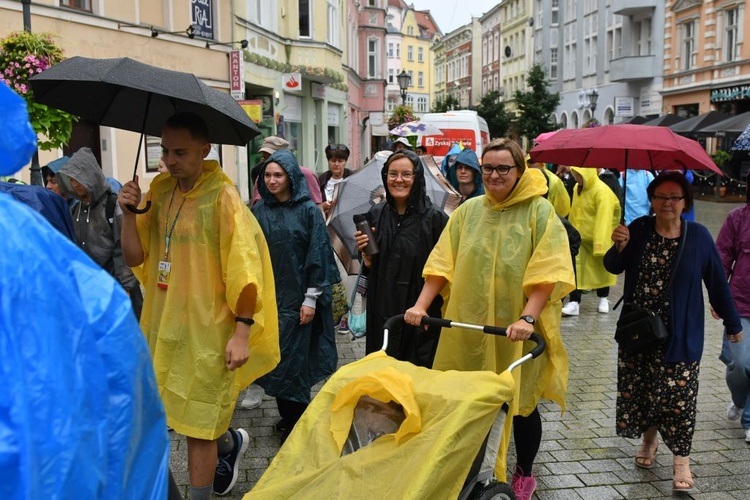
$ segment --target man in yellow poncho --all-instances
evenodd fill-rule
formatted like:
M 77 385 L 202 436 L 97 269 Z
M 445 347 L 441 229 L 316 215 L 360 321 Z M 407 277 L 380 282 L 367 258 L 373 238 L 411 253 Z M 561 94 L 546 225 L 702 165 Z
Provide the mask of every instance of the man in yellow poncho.
M 162 135 L 162 158 L 169 172 L 156 176 L 146 197 L 152 204 L 150 211 L 137 216 L 125 208 L 140 203 L 141 193 L 137 182 L 128 182 L 119 193 L 118 201 L 123 208 L 122 243 L 125 260 L 132 267 L 139 266 L 140 278 L 146 292 L 140 324 L 150 348 L 159 391 L 167 414 L 168 425 L 187 437 L 191 498 L 210 498 L 212 488 L 219 495 L 228 493 L 236 482 L 238 458 L 247 446 L 248 436 L 243 429 L 228 429 L 239 391 L 275 367 L 279 360 L 278 326 L 273 275 L 267 246 L 260 227 L 217 162 L 203 160 L 209 151 L 208 128 L 199 116 L 189 113 L 173 115 L 164 125 Z
M 440 338 L 433 368 L 441 370 L 490 370 L 500 374 L 525 351 L 523 343 L 535 329 L 547 341 L 547 351 L 537 359 L 521 366 L 513 373 L 516 385 L 507 420 L 498 463 L 505 464 L 511 421 L 513 425 L 518 459 L 512 485 L 518 498 L 531 498 L 536 484 L 531 469 L 541 441 L 541 419 L 536 406 L 541 397 L 552 399 L 564 409 L 568 378 L 568 358 L 559 333 L 561 299 L 574 288 L 572 262 L 567 252 L 568 242 L 566 233 L 551 204 L 541 196 L 547 192 L 546 182 L 537 169 L 527 169 L 521 148 L 508 138 L 490 142 L 483 152 L 482 173 L 485 195 L 468 200 L 454 212 L 429 258 L 423 272 L 425 284 L 416 305 L 406 312 L 405 320 L 415 326 L 426 313 L 426 308 L 441 289 L 446 301 L 444 317 L 460 322 L 507 327 L 508 339 L 457 329 Z M 495 471 L 502 480 L 505 476 L 504 466 Z
M 581 290 L 595 289 L 599 298 L 598 312 L 605 314 L 609 312 L 609 287 L 616 284 L 616 276 L 606 271 L 603 262 L 604 255 L 612 245 L 611 235 L 620 220 L 621 210 L 619 200 L 612 190 L 600 179 L 596 168 L 571 167 L 571 173 L 577 181 L 568 220 L 580 232 L 581 244 L 576 260 L 576 272 L 577 288 L 570 296 L 570 300 L 561 311 L 564 316 L 577 316 L 582 295 Z
M 546 197 L 554 207 L 556 213 L 561 217 L 567 217 L 570 211 L 571 203 L 570 197 L 566 188 L 562 181 L 558 176 L 547 169 L 544 163 L 532 163 L 528 154 L 526 157 L 528 167 L 537 169 L 543 174 L 548 187 L 548 191 Z

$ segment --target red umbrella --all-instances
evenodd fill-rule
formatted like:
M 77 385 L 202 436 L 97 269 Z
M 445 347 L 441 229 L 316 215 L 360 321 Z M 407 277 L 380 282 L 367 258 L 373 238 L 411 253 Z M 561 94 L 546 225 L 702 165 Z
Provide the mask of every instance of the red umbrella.
M 532 161 L 574 166 L 612 168 L 620 170 L 631 169 L 662 170 L 710 170 L 722 176 L 721 172 L 698 142 L 681 136 L 666 127 L 623 124 L 579 129 L 563 129 L 533 148 L 529 153 Z

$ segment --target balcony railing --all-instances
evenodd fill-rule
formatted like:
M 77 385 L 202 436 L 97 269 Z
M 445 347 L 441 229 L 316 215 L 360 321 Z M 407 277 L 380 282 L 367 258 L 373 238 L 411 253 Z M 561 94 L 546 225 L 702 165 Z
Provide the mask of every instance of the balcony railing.
M 657 0 L 613 0 L 612 7 L 612 13 L 625 16 L 631 16 L 655 9 L 659 3 Z
M 631 56 L 610 60 L 610 80 L 617 82 L 626 82 L 647 79 L 657 78 L 661 73 L 657 67 L 657 58 L 653 55 L 647 56 Z

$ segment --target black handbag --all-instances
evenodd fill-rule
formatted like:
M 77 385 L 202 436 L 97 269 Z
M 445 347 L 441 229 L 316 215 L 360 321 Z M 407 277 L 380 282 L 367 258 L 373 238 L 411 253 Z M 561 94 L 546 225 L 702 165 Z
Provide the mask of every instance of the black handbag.
M 616 327 L 615 340 L 622 349 L 631 352 L 641 352 L 651 347 L 667 341 L 669 334 L 661 317 L 653 311 L 630 302 L 626 302 Z M 671 271 L 669 281 L 664 291 L 665 296 L 669 295 L 673 281 L 674 276 L 681 258 L 684 247 L 688 225 L 688 221 L 683 221 L 684 226 L 677 255 Z
M 639 352 L 644 350 L 653 344 L 666 342 L 668 335 L 666 327 L 661 317 L 653 311 L 639 306 L 633 303 L 626 303 L 618 320 L 615 335 L 615 339 L 621 348 L 631 352 Z

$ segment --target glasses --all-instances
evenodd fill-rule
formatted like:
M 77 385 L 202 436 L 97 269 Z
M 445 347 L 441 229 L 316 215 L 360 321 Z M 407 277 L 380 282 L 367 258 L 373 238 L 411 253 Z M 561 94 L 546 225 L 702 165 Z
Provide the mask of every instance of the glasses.
M 487 176 L 491 176 L 494 171 L 501 176 L 507 175 L 512 169 L 517 167 L 514 165 L 501 165 L 493 166 L 489 164 L 482 164 L 481 168 L 483 175 Z
M 400 176 L 402 180 L 407 181 L 411 180 L 415 177 L 413 172 L 404 172 L 388 171 L 387 175 L 388 179 L 393 180 L 397 180 Z
M 652 199 L 653 200 L 658 202 L 663 203 L 668 201 L 672 203 L 677 203 L 685 198 L 684 196 L 670 196 L 654 195 Z

